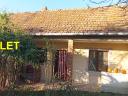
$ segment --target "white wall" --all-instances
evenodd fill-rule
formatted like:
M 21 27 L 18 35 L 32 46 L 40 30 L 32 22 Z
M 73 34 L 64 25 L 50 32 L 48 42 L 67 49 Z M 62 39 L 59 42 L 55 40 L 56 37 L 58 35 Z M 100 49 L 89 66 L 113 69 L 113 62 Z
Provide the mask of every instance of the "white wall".
M 110 50 L 109 53 L 109 67 L 114 68 L 112 69 L 117 68 L 121 71 L 123 69 L 128 70 L 128 51 L 124 51 L 114 50 Z
M 93 86 L 94 89 L 95 87 L 94 85 L 98 84 L 101 85 L 100 90 L 103 91 L 109 92 L 122 93 L 128 93 L 127 91 L 128 89 L 128 74 L 116 73 L 100 72 L 89 72 L 88 70 L 89 50 L 87 49 L 76 49 L 74 50 L 73 63 L 73 79 L 75 84 L 78 83 L 83 85 L 86 86 L 86 84 L 89 85 Z M 128 51 L 122 51 L 114 50 L 110 50 L 108 54 L 109 58 L 109 67 L 116 68 L 116 67 L 120 69 L 124 69 L 128 70 Z
M 111 67 L 113 71 L 116 67 L 117 69 L 118 67 L 119 71 L 118 73 L 111 72 L 113 73 L 104 72 L 101 72 L 101 83 L 102 85 L 101 90 L 107 92 L 123 93 L 127 93 L 128 95 L 128 51 L 111 50 L 110 50 L 109 53 L 109 63 L 108 65 L 110 69 Z M 127 74 L 123 74 L 122 75 L 121 70 L 124 69 L 127 71 Z
M 99 89 L 98 90 L 97 86 L 100 82 L 100 76 L 101 78 L 100 73 L 101 72 L 89 72 L 88 70 L 89 50 L 87 49 L 76 49 L 74 50 L 73 63 L 73 78 L 74 84 L 80 85 L 81 88 L 80 89 L 88 91 L 98 91 Z
M 88 62 L 89 50 L 87 49 L 76 49 L 74 50 L 73 61 L 73 78 L 74 82 L 79 83 L 88 83 L 88 71 L 87 73 L 88 69 Z
M 128 74 L 117 73 L 119 74 L 115 73 L 101 72 L 101 83 L 102 87 L 101 85 L 101 91 L 107 92 L 111 92 L 118 93 L 128 94 Z

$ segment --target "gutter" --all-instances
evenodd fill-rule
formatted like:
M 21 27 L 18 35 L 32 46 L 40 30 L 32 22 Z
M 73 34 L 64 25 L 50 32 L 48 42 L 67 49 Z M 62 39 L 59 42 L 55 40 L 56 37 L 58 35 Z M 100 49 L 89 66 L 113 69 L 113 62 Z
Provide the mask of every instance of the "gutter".
M 87 35 L 92 36 L 90 35 L 95 36 L 93 35 L 98 36 L 116 36 L 114 35 L 120 36 L 124 36 L 128 35 L 128 32 L 84 32 L 74 33 L 76 32 L 72 33 L 64 32 L 63 33 L 59 32 L 61 33 L 55 32 L 46 32 L 48 33 L 44 32 L 36 32 L 34 33 L 34 32 L 29 35 L 40 36 L 78 36 L 76 35 L 80 36 L 84 36 L 82 35 L 87 36 L 85 35 L 89 36 Z
M 128 32 L 86 32 L 72 33 L 56 33 L 54 32 L 50 33 L 40 32 L 37 32 L 29 34 L 31 35 L 35 38 L 39 38 L 42 39 L 43 37 L 51 39 L 113 39 L 118 40 L 116 39 L 128 40 Z

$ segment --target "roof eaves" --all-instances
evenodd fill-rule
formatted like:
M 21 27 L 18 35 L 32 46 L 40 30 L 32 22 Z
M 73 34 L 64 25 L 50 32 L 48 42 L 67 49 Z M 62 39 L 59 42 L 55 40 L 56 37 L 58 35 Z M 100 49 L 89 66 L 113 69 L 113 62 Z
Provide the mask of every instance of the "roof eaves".
M 32 32 L 34 33 L 30 33 L 30 35 L 41 36 L 68 36 L 66 35 L 71 36 L 75 35 L 73 36 L 80 35 L 86 35 L 84 36 L 88 35 L 92 35 L 105 36 L 109 35 L 110 36 L 116 35 L 119 36 L 123 36 L 128 35 L 128 32 L 79 32 L 73 33 L 75 32 L 71 33 L 63 32 L 64 33 L 60 32 L 61 33 L 57 32 Z

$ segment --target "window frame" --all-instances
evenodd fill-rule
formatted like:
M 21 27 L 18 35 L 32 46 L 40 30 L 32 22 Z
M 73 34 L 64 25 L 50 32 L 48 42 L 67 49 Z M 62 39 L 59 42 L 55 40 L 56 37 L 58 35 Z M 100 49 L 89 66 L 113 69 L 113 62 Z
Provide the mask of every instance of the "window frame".
M 102 71 L 107 72 L 108 67 L 108 58 L 108 54 L 109 50 L 99 49 L 89 49 L 89 56 L 88 69 L 90 71 L 101 72 Z M 101 56 L 99 54 L 102 52 L 102 56 L 103 54 L 102 59 L 101 58 Z M 106 51 L 108 53 L 106 54 L 105 53 Z M 107 60 L 105 60 L 106 58 L 107 58 L 107 59 Z M 101 64 L 99 63 L 102 62 Z M 107 55 L 107 57 L 106 57 L 105 54 L 106 56 Z M 101 61 L 99 60 L 103 60 Z M 94 65 L 93 63 L 94 61 Z M 92 52 L 92 53 L 91 54 L 91 52 Z M 92 59 L 93 59 L 93 60 L 92 61 Z M 100 67 L 99 68 L 99 66 L 100 66 Z

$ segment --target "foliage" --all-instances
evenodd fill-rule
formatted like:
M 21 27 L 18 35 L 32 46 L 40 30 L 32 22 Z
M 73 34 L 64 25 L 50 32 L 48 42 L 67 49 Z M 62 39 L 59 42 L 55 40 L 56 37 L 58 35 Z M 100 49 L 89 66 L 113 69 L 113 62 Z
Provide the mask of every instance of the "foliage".
M 96 4 L 100 4 L 109 2 L 113 2 L 113 0 L 88 0 L 91 2 Z M 116 4 L 120 4 L 124 3 L 124 4 L 128 5 L 128 0 L 116 0 Z
M 6 86 L 8 86 L 14 84 L 16 80 L 18 75 L 19 75 L 20 71 L 19 69 L 23 66 L 23 64 L 29 63 L 34 64 L 39 64 L 39 52 L 37 48 L 33 42 L 32 41 L 32 37 L 31 37 L 27 34 L 23 33 L 22 30 L 19 29 L 15 26 L 9 21 L 9 14 L 5 13 L 0 13 L 0 41 L 4 42 L 11 41 L 18 41 L 20 42 L 18 50 L 0 50 L 0 77 L 1 75 L 0 82 L 0 89 L 2 86 L 2 88 Z
M 123 9 L 124 9 L 128 7 L 128 0 L 88 0 L 90 3 L 95 4 L 99 6 L 105 5 L 106 6 L 116 5 Z M 89 8 L 92 7 L 87 4 L 87 5 Z M 85 1 L 87 0 L 82 0 Z M 121 6 L 120 7 L 120 5 L 121 5 Z
M 25 91 L 19 90 L 21 91 L 14 91 L 13 93 L 9 94 L 8 95 L 8 91 L 6 91 L 0 92 L 0 96 L 126 96 L 128 95 L 123 94 L 119 94 L 109 93 L 105 92 L 107 93 L 103 92 L 93 92 L 79 91 L 78 92 L 76 95 L 71 95 L 71 94 L 75 94 L 76 93 L 72 91 L 70 94 L 69 94 L 65 94 L 65 91 L 60 90 L 62 91 L 56 90 L 49 90 L 50 93 L 47 95 L 45 93 L 45 91 L 27 91 L 29 90 Z M 14 94 L 16 95 L 13 95 Z

